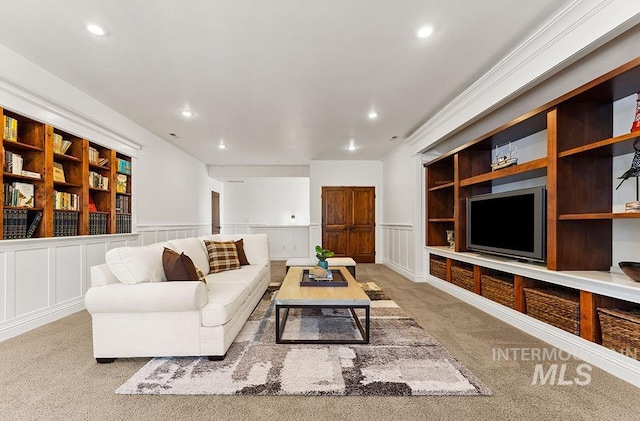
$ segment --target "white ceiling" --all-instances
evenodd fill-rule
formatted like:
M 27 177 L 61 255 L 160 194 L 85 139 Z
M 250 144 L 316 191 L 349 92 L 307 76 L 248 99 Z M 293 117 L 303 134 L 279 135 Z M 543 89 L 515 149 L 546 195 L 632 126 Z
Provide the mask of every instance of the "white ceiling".
M 121 0 L 66 0 L 62 2 L 41 0 L 0 0 L 3 17 L 0 31 L 1 43 L 209 165 L 305 165 L 316 159 L 380 159 L 482 75 L 564 4 L 565 0 L 260 0 L 165 0 L 143 1 Z M 85 25 L 90 22 L 102 24 L 111 34 L 103 39 L 87 33 Z M 434 26 L 434 34 L 426 39 L 417 39 L 414 32 L 425 23 Z M 196 116 L 189 120 L 181 116 L 180 111 L 187 106 Z M 352 153 L 344 149 L 352 138 L 358 149 Z M 369 110 L 377 110 L 379 117 L 372 121 L 367 118 Z M 228 147 L 222 151 L 216 147 L 222 138 Z

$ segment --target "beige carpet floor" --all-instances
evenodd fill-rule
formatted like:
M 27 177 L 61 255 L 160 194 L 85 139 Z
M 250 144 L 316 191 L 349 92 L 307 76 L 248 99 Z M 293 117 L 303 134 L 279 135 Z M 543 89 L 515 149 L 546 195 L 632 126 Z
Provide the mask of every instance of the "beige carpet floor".
M 260 396 L 159 396 L 117 395 L 113 392 L 146 363 L 148 358 L 118 360 L 112 364 L 98 365 L 92 357 L 90 315 L 83 311 L 20 336 L 0 343 L 0 420 L 6 420 L 322 420 L 326 419 L 453 420 L 636 420 L 640 411 L 640 389 L 614 377 L 594 367 L 587 386 L 531 385 L 536 361 L 494 361 L 493 348 L 552 348 L 546 344 L 428 285 L 413 283 L 381 265 L 358 264 L 358 280 L 373 280 L 492 390 L 494 396 L 470 397 L 342 397 Z M 273 279 L 281 279 L 284 274 L 283 262 L 274 262 Z M 568 372 L 575 371 L 576 362 L 570 362 Z

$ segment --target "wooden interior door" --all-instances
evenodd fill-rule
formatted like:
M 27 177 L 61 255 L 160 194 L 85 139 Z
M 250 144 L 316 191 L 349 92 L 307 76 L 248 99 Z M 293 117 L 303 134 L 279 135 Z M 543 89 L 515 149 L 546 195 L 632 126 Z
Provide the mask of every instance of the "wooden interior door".
M 211 207 L 212 221 L 211 234 L 219 234 L 221 226 L 220 225 L 220 210 L 219 193 L 212 190 L 211 195 Z
M 375 263 L 375 187 L 348 187 L 340 186 L 338 187 L 322 187 L 322 246 L 335 252 L 336 257 L 350 257 L 360 263 Z

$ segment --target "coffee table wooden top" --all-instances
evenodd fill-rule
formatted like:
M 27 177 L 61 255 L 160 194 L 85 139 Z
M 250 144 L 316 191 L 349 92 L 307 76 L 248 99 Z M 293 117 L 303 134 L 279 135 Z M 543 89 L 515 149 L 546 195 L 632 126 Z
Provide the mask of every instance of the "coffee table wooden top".
M 302 278 L 303 271 L 311 268 L 299 267 L 291 267 L 287 273 L 278 292 L 275 300 L 277 305 L 315 305 L 320 306 L 343 305 L 370 305 L 370 299 L 362 289 L 358 283 L 353 277 L 346 267 L 331 267 L 332 270 L 339 270 L 344 279 L 347 280 L 348 285 L 340 287 L 312 286 L 300 286 L 300 282 Z

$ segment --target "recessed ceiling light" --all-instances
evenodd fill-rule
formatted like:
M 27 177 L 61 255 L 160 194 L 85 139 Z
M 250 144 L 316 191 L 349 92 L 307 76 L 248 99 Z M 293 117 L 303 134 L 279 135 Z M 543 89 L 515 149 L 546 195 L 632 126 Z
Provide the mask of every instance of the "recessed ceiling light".
M 372 111 L 368 113 L 368 118 L 374 120 L 372 119 L 376 119 L 378 116 L 377 112 L 373 111 Z
M 107 36 L 110 34 L 105 29 L 95 24 L 88 24 L 86 28 L 87 28 L 88 31 L 97 36 Z
M 194 116 L 194 113 L 192 111 L 188 110 L 184 109 L 186 110 L 181 111 L 181 115 L 184 117 L 190 118 Z
M 350 141 L 349 145 L 345 148 L 350 151 L 354 151 L 358 148 L 357 147 L 354 143 L 354 140 L 352 139 L 350 139 Z
M 225 145 L 223 140 L 221 138 L 219 145 L 218 143 L 218 148 L 221 149 L 226 149 L 226 145 Z
M 430 36 L 433 32 L 433 27 L 429 26 L 423 26 L 425 27 L 421 27 L 416 33 L 416 37 L 419 38 L 426 38 Z

